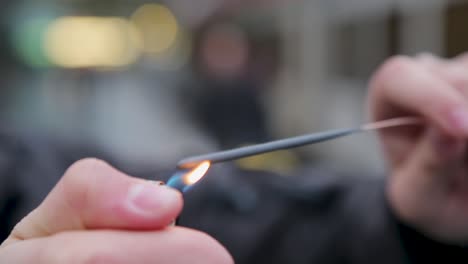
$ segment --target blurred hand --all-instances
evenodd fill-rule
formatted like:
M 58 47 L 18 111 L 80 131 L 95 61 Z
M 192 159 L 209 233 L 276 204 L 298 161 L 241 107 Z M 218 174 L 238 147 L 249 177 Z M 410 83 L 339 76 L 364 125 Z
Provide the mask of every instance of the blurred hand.
M 129 177 L 117 171 L 102 161 L 87 159 L 78 162 L 71 166 L 62 179 L 40 206 L 23 219 L 15 228 L 9 238 L 0 246 L 0 263 L 33 263 L 42 264 L 67 263 L 74 264 L 97 263 L 113 264 L 152 263 L 169 264 L 186 263 L 233 263 L 232 259 L 223 247 L 207 235 L 196 231 L 178 227 L 166 227 L 177 216 L 183 206 L 181 196 L 177 191 L 145 181 Z
M 387 195 L 391 206 L 401 220 L 432 237 L 445 242 L 459 243 L 468 241 L 468 158 L 466 150 L 466 141 L 468 137 L 468 56 L 463 56 L 450 60 L 444 60 L 425 54 L 415 58 L 395 57 L 384 64 L 371 81 L 371 88 L 369 101 L 373 119 L 377 120 L 405 116 L 420 116 L 426 120 L 426 125 L 417 127 L 405 127 L 383 130 L 380 135 L 392 172 L 387 191 Z

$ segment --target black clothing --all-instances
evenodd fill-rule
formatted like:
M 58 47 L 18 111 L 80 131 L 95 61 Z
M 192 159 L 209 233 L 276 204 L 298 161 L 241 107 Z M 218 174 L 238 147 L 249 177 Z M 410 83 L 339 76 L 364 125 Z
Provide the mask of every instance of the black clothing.
M 184 105 L 187 107 L 186 112 L 192 114 L 192 119 L 196 121 L 202 130 L 213 137 L 217 142 L 220 147 L 224 149 L 236 147 L 254 142 L 263 142 L 269 140 L 269 134 L 267 130 L 266 118 L 260 98 L 260 91 L 259 86 L 253 80 L 245 79 L 221 80 L 214 80 L 206 79 L 201 81 L 197 86 L 197 93 L 193 92 L 194 82 L 190 82 L 190 89 L 186 89 L 187 92 L 183 94 Z
M 219 240 L 231 253 L 239 264 L 284 263 L 304 264 L 315 263 L 327 264 L 350 263 L 357 264 L 390 263 L 468 263 L 468 252 L 466 248 L 444 245 L 426 238 L 414 230 L 398 222 L 389 209 L 384 196 L 384 180 L 331 176 L 319 171 L 302 173 L 297 176 L 280 176 L 264 172 L 243 171 L 227 166 L 214 166 L 204 180 L 185 195 L 185 207 L 179 224 L 202 230 Z M 30 140 L 26 137 L 15 137 L 2 133 L 0 137 L 0 240 L 4 239 L 15 223 L 28 212 L 39 204 L 71 163 L 81 157 L 90 156 L 104 157 L 80 146 L 79 151 L 64 148 L 63 144 L 54 145 L 48 140 Z M 161 179 L 166 180 L 171 174 L 153 172 L 142 174 L 151 179 L 155 175 L 162 175 Z

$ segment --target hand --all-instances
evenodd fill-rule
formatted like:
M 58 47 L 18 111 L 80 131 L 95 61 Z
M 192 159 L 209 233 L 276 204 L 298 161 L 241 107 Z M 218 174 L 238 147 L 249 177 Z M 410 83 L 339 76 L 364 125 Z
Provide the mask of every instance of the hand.
M 399 57 L 391 59 L 381 67 L 372 80 L 369 102 L 373 119 L 378 120 L 403 116 L 419 116 L 425 119 L 425 125 L 417 127 L 403 127 L 385 130 L 380 134 L 384 149 L 392 172 L 387 189 L 387 196 L 391 206 L 400 219 L 429 236 L 444 242 L 459 243 L 468 241 L 468 159 L 466 153 L 466 140 L 468 136 L 468 56 L 462 56 L 452 60 L 443 60 L 427 54 L 415 58 Z
M 213 239 L 203 233 L 179 227 L 167 227 L 170 222 L 177 217 L 182 207 L 181 195 L 177 191 L 142 180 L 129 177 L 117 171 L 102 161 L 86 159 L 71 166 L 57 185 L 40 206 L 18 223 L 7 240 L 0 247 L 0 263 L 33 263 L 42 264 L 67 263 L 74 264 L 97 263 L 115 264 L 152 263 L 169 264 L 184 263 L 233 263 L 232 259 L 223 247 Z

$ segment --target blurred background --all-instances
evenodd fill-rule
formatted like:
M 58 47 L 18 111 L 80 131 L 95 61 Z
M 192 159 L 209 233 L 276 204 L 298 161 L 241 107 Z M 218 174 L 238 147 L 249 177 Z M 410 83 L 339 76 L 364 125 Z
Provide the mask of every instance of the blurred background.
M 31 133 L 44 133 L 72 144 L 86 142 L 111 154 L 121 162 L 170 167 L 179 159 L 186 156 L 332 128 L 353 126 L 365 121 L 365 98 L 368 79 L 377 66 L 391 55 L 430 52 L 442 56 L 455 56 L 468 48 L 468 1 L 430 0 L 276 0 L 241 1 L 237 0 L 159 1 L 137 0 L 61 0 L 4 0 L 2 4 L 0 26 L 0 117 L 3 124 Z M 367 134 L 318 145 L 261 156 L 238 162 L 241 167 L 264 169 L 287 173 L 309 164 L 319 164 L 343 170 L 378 171 L 383 165 L 375 138 Z

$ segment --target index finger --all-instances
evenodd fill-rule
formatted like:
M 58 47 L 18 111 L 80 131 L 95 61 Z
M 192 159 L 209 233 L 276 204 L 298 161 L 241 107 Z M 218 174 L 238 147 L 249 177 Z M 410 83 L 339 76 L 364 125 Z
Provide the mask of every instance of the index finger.
M 232 258 L 221 244 L 206 234 L 197 231 L 184 228 L 176 227 L 154 232 L 117 231 L 111 230 L 77 231 L 65 232 L 49 237 L 28 240 L 5 247 L 0 251 L 0 263 L 13 263 L 20 264 L 33 263 L 37 264 L 90 263 L 99 263 L 128 264 L 132 263 L 147 264 L 151 263 L 168 264 L 186 263 L 201 264 L 233 264 Z

